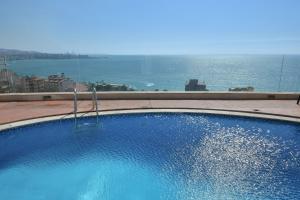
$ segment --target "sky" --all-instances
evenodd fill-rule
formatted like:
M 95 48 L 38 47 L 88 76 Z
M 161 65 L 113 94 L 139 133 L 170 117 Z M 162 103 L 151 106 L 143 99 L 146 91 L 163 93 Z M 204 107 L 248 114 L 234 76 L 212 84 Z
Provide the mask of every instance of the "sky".
M 87 54 L 300 54 L 300 0 L 294 0 L 0 0 L 0 48 L 31 50 L 53 53 L 66 53 L 64 52 Z

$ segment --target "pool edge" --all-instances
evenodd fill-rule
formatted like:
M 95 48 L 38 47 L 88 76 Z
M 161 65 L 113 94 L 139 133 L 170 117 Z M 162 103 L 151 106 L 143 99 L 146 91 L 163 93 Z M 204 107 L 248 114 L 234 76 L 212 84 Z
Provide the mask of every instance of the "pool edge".
M 98 114 L 103 115 L 109 115 L 128 114 L 151 113 L 192 113 L 207 114 L 211 114 L 229 116 L 245 117 L 263 119 L 281 121 L 297 123 L 300 123 L 300 118 L 296 117 L 277 115 L 266 113 L 258 113 L 243 111 L 220 110 L 208 109 L 197 109 L 175 108 L 177 109 L 172 108 L 164 109 L 128 109 L 112 110 L 102 111 Z M 51 121 L 61 120 L 74 118 L 74 114 L 64 114 L 62 115 L 58 115 L 29 119 L 8 123 L 0 125 L 0 132 L 5 130 L 19 127 L 28 125 Z M 91 112 L 87 113 L 80 113 L 79 116 L 84 117 L 96 116 L 96 112 Z

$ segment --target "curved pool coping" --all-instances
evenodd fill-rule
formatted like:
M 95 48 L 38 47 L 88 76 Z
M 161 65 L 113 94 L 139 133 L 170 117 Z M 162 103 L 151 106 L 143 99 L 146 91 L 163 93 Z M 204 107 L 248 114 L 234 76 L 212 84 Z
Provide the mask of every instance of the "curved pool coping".
M 266 113 L 259 113 L 240 111 L 215 110 L 211 109 L 184 109 L 180 108 L 175 109 L 171 108 L 172 109 L 125 109 L 119 110 L 101 111 L 98 115 L 107 115 L 130 114 L 153 113 L 189 113 L 210 114 L 228 116 L 244 117 L 253 118 L 272 120 L 287 122 L 300 123 L 300 118 L 287 116 L 277 115 Z M 0 132 L 5 130 L 33 124 L 51 121 L 69 119 L 74 118 L 74 114 L 62 115 L 57 115 L 31 119 L 24 120 L 0 125 Z M 78 113 L 77 116 L 80 117 L 87 117 L 96 116 L 96 112 L 89 112 L 87 113 Z

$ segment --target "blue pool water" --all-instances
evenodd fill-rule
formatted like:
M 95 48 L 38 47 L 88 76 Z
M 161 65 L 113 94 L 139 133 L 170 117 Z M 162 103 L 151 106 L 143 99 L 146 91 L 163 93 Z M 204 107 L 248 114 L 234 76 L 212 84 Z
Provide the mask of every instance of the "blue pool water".
M 102 116 L 98 126 L 94 126 L 95 118 L 83 118 L 79 121 L 80 127 L 75 129 L 73 120 L 56 121 L 26 126 L 0 132 L 0 198 L 13 200 L 58 199 L 66 199 L 91 200 L 95 199 L 108 200 L 156 199 L 185 200 L 203 199 L 212 200 L 226 199 L 255 200 L 287 199 L 291 200 L 300 198 L 300 125 L 293 123 L 256 119 L 215 115 L 197 114 L 153 113 L 151 114 L 139 114 Z

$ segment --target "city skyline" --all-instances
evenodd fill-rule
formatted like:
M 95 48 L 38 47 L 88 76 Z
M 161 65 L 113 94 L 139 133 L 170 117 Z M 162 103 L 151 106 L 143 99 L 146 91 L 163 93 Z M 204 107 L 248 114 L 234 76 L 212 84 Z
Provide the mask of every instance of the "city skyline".
M 236 0 L 219 1 L 213 0 L 198 1 L 194 0 L 181 1 L 155 0 L 148 2 L 129 0 L 120 1 L 116 0 L 92 0 L 88 2 L 66 0 L 62 1 L 54 0 L 41 1 L 33 0 L 24 1 L 10 0 L 1 0 L 0 15 L 0 22 L 2 26 L 0 41 L 0 48 L 27 50 L 55 53 L 73 52 L 83 54 L 144 54 L 148 55 L 155 54 L 280 54 L 300 54 L 300 17 L 297 13 L 300 9 L 300 2 L 296 0 L 275 1 L 267 0 L 263 1 L 255 0 L 240 1 Z

